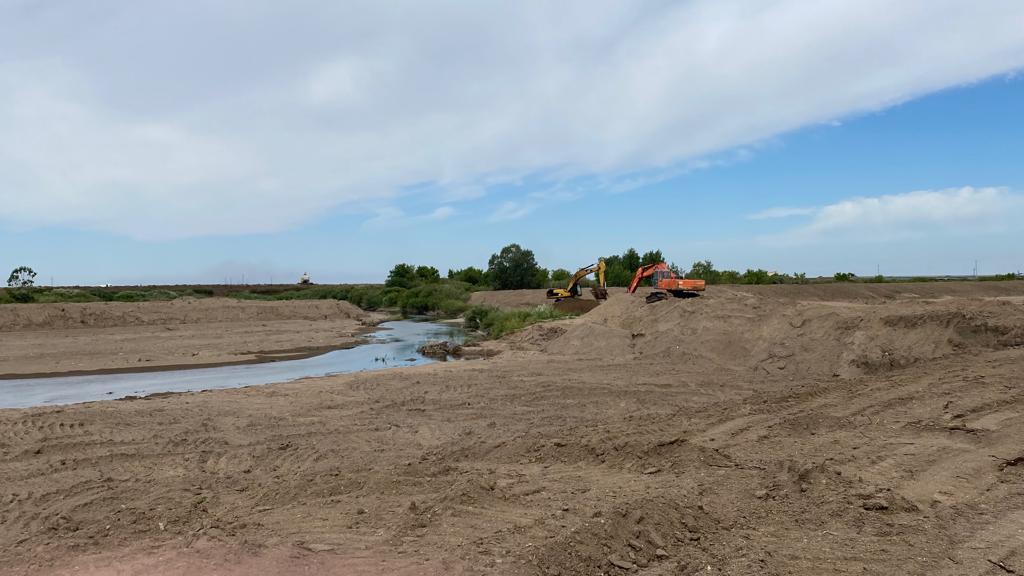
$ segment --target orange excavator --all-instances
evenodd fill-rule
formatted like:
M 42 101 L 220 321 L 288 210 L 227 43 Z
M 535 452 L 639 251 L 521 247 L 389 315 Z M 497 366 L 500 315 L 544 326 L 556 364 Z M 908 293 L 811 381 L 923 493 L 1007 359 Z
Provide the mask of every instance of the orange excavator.
M 656 290 L 646 297 L 646 302 L 651 303 L 667 299 L 669 294 L 675 297 L 684 298 L 699 296 L 705 289 L 706 285 L 705 280 L 679 278 L 663 261 L 638 268 L 628 288 L 628 293 L 633 294 L 643 279 L 652 277 L 652 287 Z

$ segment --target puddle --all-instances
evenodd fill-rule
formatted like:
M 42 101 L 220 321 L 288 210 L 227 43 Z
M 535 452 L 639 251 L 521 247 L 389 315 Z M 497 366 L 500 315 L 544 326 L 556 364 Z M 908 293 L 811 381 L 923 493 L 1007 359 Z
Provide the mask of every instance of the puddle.
M 379 331 L 369 336 L 371 343 L 304 359 L 265 363 L 153 372 L 5 380 L 0 380 L 0 408 L 17 408 L 66 404 L 122 398 L 128 396 L 142 396 L 163 392 L 181 392 L 242 387 L 291 381 L 302 378 L 426 364 L 436 362 L 417 353 L 416 348 L 430 341 L 447 340 L 460 343 L 465 339 L 460 327 L 442 323 L 408 320 L 381 323 Z

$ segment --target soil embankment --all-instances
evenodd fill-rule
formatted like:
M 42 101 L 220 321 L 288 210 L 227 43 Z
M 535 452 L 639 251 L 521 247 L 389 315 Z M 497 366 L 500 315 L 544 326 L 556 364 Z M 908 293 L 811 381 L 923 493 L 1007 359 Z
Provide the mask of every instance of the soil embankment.
M 32 304 L 0 306 L 0 375 L 6 377 L 71 373 L 134 371 L 218 365 L 298 358 L 354 345 L 375 321 L 375 317 L 346 302 L 329 300 L 262 302 L 221 298 L 199 299 L 183 298 L 169 302 Z
M 712 288 L 701 298 L 644 304 L 642 297 L 618 294 L 584 317 L 534 326 L 486 347 L 504 351 L 494 358 L 294 382 L 280 385 L 55 408 L 0 411 L 0 574 L 109 573 L 111 565 L 153 574 L 218 573 L 783 575 L 858 574 L 981 575 L 1024 570 L 1024 283 L 938 285 Z

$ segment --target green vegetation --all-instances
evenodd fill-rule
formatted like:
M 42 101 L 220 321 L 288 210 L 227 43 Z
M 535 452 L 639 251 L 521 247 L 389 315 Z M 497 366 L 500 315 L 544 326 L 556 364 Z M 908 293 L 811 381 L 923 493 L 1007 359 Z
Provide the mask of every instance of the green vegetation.
M 848 272 L 836 272 L 833 277 L 835 282 L 850 282 L 857 278 L 855 274 Z
M 486 272 L 480 269 L 471 266 L 460 270 L 449 270 L 447 275 L 448 279 L 463 282 L 475 287 L 489 287 L 487 283 Z
M 491 285 L 497 290 L 506 290 L 542 287 L 548 280 L 548 271 L 539 267 L 532 251 L 523 248 L 517 244 L 511 244 L 506 246 L 498 253 L 491 256 L 488 263 L 487 277 Z
M 976 279 L 979 281 L 1007 281 L 1021 279 L 1020 275 L 1011 272 L 1011 273 L 991 275 L 980 276 Z
M 77 303 L 113 301 L 122 302 L 163 301 L 172 300 L 182 297 L 205 297 L 213 293 L 209 290 L 186 288 L 182 289 L 148 288 L 127 289 L 121 290 L 98 287 L 64 288 L 32 287 L 30 288 L 10 288 L 0 291 L 0 304 L 9 303 Z
M 33 286 L 36 275 L 35 271 L 31 268 L 26 266 L 21 266 L 12 270 L 7 281 L 7 286 L 13 288 L 29 288 Z
M 534 323 L 571 317 L 575 315 L 558 311 L 548 306 L 542 306 L 526 309 L 504 309 L 487 306 L 476 306 L 469 309 L 465 314 L 465 327 L 470 330 L 478 330 L 484 333 L 489 338 L 499 338 L 504 335 L 521 329 Z
M 743 273 L 732 270 L 719 271 L 715 269 L 711 261 L 706 260 L 695 262 L 685 277 L 692 279 L 703 279 L 708 284 L 804 284 L 808 281 L 805 273 L 788 274 L 771 272 L 761 269 L 749 269 Z

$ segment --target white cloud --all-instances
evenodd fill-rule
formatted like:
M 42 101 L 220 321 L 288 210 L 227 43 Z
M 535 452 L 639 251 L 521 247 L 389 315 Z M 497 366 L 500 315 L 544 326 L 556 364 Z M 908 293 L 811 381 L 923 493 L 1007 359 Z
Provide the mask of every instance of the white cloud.
M 538 207 L 536 203 L 530 202 L 524 202 L 506 201 L 501 204 L 489 218 L 493 222 L 510 221 L 520 219 L 530 214 Z
M 791 244 L 815 241 L 840 240 L 844 242 L 881 242 L 902 239 L 928 237 L 946 237 L 984 233 L 1000 233 L 1019 226 L 1019 222 L 1024 219 L 1024 196 L 999 187 L 964 187 L 951 189 L 921 191 L 873 197 L 856 197 L 821 207 L 805 210 L 810 219 L 803 225 L 764 239 L 774 243 Z M 781 212 L 789 209 L 775 209 Z
M 807 216 L 816 213 L 818 209 L 803 207 L 773 207 L 748 215 L 746 219 L 753 220 L 778 219 L 783 218 L 788 218 L 796 216 Z
M 424 216 L 425 220 L 436 221 L 445 220 L 456 214 L 456 210 L 450 206 L 440 206 L 430 213 Z
M 451 200 L 480 198 L 488 186 L 546 173 L 603 180 L 637 173 L 650 181 L 717 152 L 756 142 L 798 128 L 881 108 L 936 90 L 1024 68 L 1024 3 L 1014 0 L 803 1 L 697 0 L 682 3 L 573 1 L 553 3 L 378 2 L 304 0 L 302 9 L 265 2 L 180 3 L 57 3 L 38 10 L 16 2 L 0 9 L 0 223 L 20 225 L 63 224 L 146 238 L 265 232 L 291 227 L 331 209 L 385 205 L 410 185 L 454 183 Z M 495 218 L 520 218 L 533 209 L 527 198 L 498 209 Z

